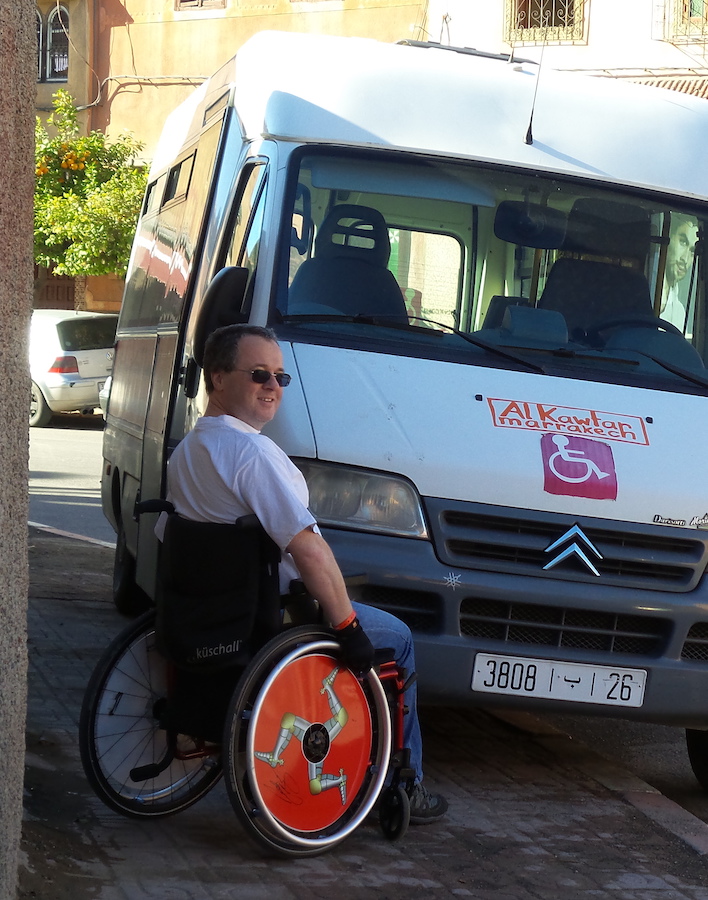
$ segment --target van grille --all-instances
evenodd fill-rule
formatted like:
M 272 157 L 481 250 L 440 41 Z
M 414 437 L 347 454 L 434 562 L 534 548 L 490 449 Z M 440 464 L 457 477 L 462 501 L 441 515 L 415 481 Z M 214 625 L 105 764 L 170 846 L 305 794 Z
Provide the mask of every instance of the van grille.
M 443 617 L 442 612 L 442 601 L 440 596 L 434 593 L 410 591 L 373 585 L 365 585 L 360 592 L 361 601 L 391 613 L 403 621 L 413 631 L 427 633 L 441 633 Z
M 632 588 L 681 592 L 695 589 L 708 561 L 708 534 L 697 530 L 688 536 L 669 526 L 622 524 L 595 519 L 584 519 L 555 514 L 433 499 L 426 501 L 437 555 L 444 564 L 471 569 L 482 569 L 544 578 L 570 580 Z M 591 558 L 600 574 L 599 578 L 575 558 L 571 558 L 549 570 L 542 569 L 553 558 L 545 550 L 576 524 L 602 555 L 602 559 Z
M 468 598 L 462 601 L 460 613 L 460 631 L 465 636 L 511 643 L 648 656 L 660 655 L 669 634 L 670 622 L 657 618 L 502 601 Z
M 682 649 L 681 658 L 686 660 L 701 661 L 708 661 L 708 622 L 702 622 L 700 623 L 695 623 L 690 629 L 686 640 Z

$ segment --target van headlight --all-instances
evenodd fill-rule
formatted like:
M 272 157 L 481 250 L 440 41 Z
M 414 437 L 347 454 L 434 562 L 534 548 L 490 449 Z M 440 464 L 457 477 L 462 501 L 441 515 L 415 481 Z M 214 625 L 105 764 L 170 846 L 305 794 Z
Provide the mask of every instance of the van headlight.
M 368 471 L 301 460 L 294 460 L 307 480 L 310 497 L 310 509 L 320 524 L 352 528 L 369 531 L 383 531 L 393 535 L 420 538 L 428 537 L 419 498 L 414 488 L 406 480 L 393 476 L 375 474 Z

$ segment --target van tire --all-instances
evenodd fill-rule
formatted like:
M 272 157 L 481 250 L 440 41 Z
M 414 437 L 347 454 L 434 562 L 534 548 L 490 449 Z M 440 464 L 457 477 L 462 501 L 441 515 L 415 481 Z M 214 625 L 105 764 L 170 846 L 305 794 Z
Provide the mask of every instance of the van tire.
M 135 560 L 128 550 L 124 531 L 121 525 L 117 535 L 113 574 L 113 595 L 114 603 L 118 612 L 127 617 L 134 618 L 142 614 L 152 607 L 152 602 L 149 596 L 135 583 Z
M 691 767 L 696 778 L 704 791 L 708 792 L 708 732 L 694 729 L 686 729 L 686 742 L 689 759 Z
M 53 414 L 37 384 L 32 381 L 31 386 L 29 424 L 30 427 L 45 427 L 51 419 Z

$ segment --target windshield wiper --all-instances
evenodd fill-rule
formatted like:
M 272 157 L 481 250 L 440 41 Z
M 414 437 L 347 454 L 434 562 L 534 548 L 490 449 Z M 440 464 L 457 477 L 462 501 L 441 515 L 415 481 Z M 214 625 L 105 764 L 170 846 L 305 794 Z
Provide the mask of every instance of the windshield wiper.
M 629 352 L 637 353 L 655 363 L 670 372 L 690 382 L 703 387 L 708 387 L 708 371 L 705 376 L 680 367 L 665 361 L 646 352 L 638 349 L 631 348 L 627 348 Z
M 545 375 L 549 374 L 545 368 L 511 351 L 473 336 L 445 323 L 420 316 L 411 316 L 408 322 L 404 322 L 400 317 L 377 315 L 304 314 L 283 317 L 283 322 L 290 324 L 300 323 L 339 322 L 372 325 L 383 325 L 387 327 L 402 330 L 409 330 L 412 326 L 410 321 L 418 321 L 452 333 L 464 340 L 492 354 L 524 366 L 530 370 Z M 635 366 L 639 364 L 637 361 L 621 357 L 606 357 L 599 349 L 597 355 L 562 347 L 556 349 L 531 347 L 526 349 L 530 352 L 541 352 L 561 358 L 578 359 L 618 363 Z M 636 353 L 648 359 L 673 374 L 701 387 L 708 387 L 708 372 L 704 376 L 668 362 L 639 349 L 627 348 L 629 352 Z M 423 326 L 417 327 L 422 331 L 431 331 Z
M 446 329 L 467 342 L 483 349 L 492 354 L 524 366 L 531 371 L 546 375 L 547 373 L 543 367 L 524 358 L 510 351 L 471 335 L 452 326 L 419 316 L 410 316 L 412 320 L 431 324 L 437 327 Z
M 414 321 L 422 322 L 450 332 L 464 340 L 492 354 L 525 367 L 529 370 L 546 376 L 546 371 L 543 367 L 524 358 L 512 352 L 468 334 L 452 326 L 420 316 L 411 316 L 408 322 L 404 322 L 401 317 L 380 315 L 371 316 L 366 315 L 305 314 L 301 315 L 283 316 L 283 322 L 288 324 L 341 322 L 372 325 L 383 325 L 390 328 L 401 330 L 410 330 L 412 326 L 409 322 Z M 422 326 L 416 326 L 422 331 L 431 332 Z
M 564 359 L 574 359 L 618 363 L 630 366 L 638 366 L 640 363 L 636 360 L 621 357 L 607 356 L 600 348 L 593 353 L 586 351 L 577 351 L 571 348 L 564 347 L 552 348 L 534 347 L 532 348 L 525 348 L 530 352 L 547 354 Z

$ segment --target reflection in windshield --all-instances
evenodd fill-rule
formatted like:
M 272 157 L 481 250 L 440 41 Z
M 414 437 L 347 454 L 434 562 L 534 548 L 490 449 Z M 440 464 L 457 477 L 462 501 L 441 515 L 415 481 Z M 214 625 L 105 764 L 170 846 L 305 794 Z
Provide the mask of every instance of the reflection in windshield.
M 427 162 L 402 164 L 399 158 L 309 152 L 299 160 L 287 271 L 276 303 L 283 323 L 333 335 L 356 346 L 380 349 L 383 341 L 391 353 L 417 352 L 440 358 L 456 353 L 474 365 L 519 365 L 572 377 L 641 381 L 671 390 L 690 390 L 706 384 L 708 340 L 704 280 L 699 264 L 703 219 L 692 210 L 670 207 L 651 197 L 573 181 L 482 166 Z
M 687 275 L 692 272 L 698 235 L 698 223 L 696 218 L 674 213 L 669 215 L 670 226 L 669 231 L 669 239 L 666 254 L 660 316 L 684 332 L 686 325 L 686 318 L 688 311 L 688 295 L 690 291 L 690 282 L 686 281 Z

